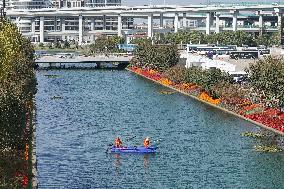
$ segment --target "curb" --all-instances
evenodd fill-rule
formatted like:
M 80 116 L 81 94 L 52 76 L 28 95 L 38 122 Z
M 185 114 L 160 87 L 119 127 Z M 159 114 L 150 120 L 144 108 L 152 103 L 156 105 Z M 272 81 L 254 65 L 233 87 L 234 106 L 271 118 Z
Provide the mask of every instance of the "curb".
M 36 122 L 35 124 L 36 116 L 36 112 L 34 108 L 33 112 L 32 123 L 33 134 L 32 132 L 32 147 L 33 145 L 32 154 L 32 173 L 33 177 L 32 182 L 32 189 L 36 189 L 38 188 L 37 171 L 37 166 L 36 149 Z

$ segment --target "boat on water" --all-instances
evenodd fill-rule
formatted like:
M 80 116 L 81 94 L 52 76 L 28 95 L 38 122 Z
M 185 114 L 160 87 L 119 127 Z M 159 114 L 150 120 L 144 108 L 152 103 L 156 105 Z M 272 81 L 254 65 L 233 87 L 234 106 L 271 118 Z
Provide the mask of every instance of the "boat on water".
M 114 146 L 111 149 L 111 153 L 155 153 L 157 151 L 158 147 L 151 146 L 146 148 L 144 147 L 135 147 L 137 146 L 131 147 L 120 147 L 118 148 Z

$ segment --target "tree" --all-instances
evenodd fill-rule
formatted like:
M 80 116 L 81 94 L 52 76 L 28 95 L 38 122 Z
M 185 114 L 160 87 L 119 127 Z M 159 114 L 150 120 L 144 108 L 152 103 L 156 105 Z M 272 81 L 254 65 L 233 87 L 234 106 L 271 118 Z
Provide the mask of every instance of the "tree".
M 152 45 L 150 41 L 145 40 L 144 42 L 141 42 L 135 52 L 135 58 L 139 63 L 136 62 L 136 65 L 140 65 L 141 67 L 145 67 L 156 70 L 162 72 L 174 66 L 178 63 L 179 59 L 179 55 L 178 50 L 176 45 Z
M 256 40 L 257 45 L 264 45 L 268 47 L 271 46 L 269 47 L 274 46 L 278 46 L 280 45 L 280 41 L 277 33 L 270 34 L 266 33 L 265 34 L 258 36 Z
M 61 48 L 61 45 L 59 41 L 57 39 L 53 44 L 54 48 L 58 48 L 57 49 Z
M 251 85 L 255 90 L 260 92 L 263 93 L 263 97 L 268 101 L 279 101 L 278 105 L 283 107 L 284 103 L 284 62 L 282 58 L 269 56 L 265 58 L 258 60 L 256 64 L 253 64 L 249 66 L 249 70 L 248 70 L 250 78 Z
M 70 44 L 66 39 L 63 44 L 63 48 L 66 49 L 70 48 Z
M 186 76 L 187 70 L 184 66 L 180 66 L 178 65 L 176 66 L 175 66 L 165 71 L 164 76 L 173 82 L 178 84 L 183 83 L 187 82 L 186 81 Z
M 258 45 L 263 45 L 267 47 L 271 45 L 270 40 L 271 40 L 269 35 L 265 33 L 266 34 L 259 35 L 256 39 L 257 46 Z
M 256 44 L 255 38 L 252 34 L 242 31 L 238 31 L 234 32 L 232 31 L 228 31 L 206 35 L 204 33 L 196 31 L 180 31 L 176 33 L 157 34 L 154 36 L 153 41 L 156 44 L 200 44 L 198 43 L 205 44 L 203 43 L 208 44 L 231 45 L 236 45 L 240 46 L 244 45 L 255 46 Z M 142 38 L 138 38 L 140 39 L 135 39 L 130 42 L 133 43 L 137 44 L 150 39 Z
M 45 47 L 44 46 L 44 44 L 43 43 L 39 43 L 38 47 L 41 48 Z
M 255 46 L 255 41 L 253 36 L 247 32 L 241 31 L 236 31 L 234 34 L 234 39 L 233 44 L 236 45 L 240 46 L 244 45 Z
M 35 65 L 34 58 L 34 50 L 32 44 L 27 39 L 22 36 L 15 25 L 7 21 L 2 20 L 0 23 L 0 132 L 0 186 L 4 188 L 21 188 L 15 178 L 15 172 L 23 172 L 27 173 L 27 166 L 25 166 L 24 155 L 25 145 L 27 142 L 28 137 L 30 133 L 26 132 L 25 127 L 26 121 L 26 116 L 29 111 L 31 111 L 30 104 L 36 91 L 36 80 L 34 70 Z
M 47 45 L 49 49 L 52 49 L 53 47 L 52 43 L 48 43 Z
M 151 39 L 147 38 L 136 38 L 131 40 L 131 44 L 138 44 L 138 45 L 142 44 L 146 42 L 151 43 L 152 42 Z
M 232 79 L 228 73 L 224 72 L 223 73 L 220 69 L 214 68 L 210 68 L 212 69 L 205 70 L 203 71 L 204 73 L 203 83 L 201 85 L 206 91 L 214 97 L 219 97 L 216 92 L 215 93 L 214 87 L 221 82 L 230 82 Z
M 186 76 L 186 83 L 191 83 L 196 84 L 200 86 L 203 85 L 204 82 L 203 79 L 205 76 L 205 75 L 201 67 L 191 67 L 187 69 Z
M 281 44 L 281 39 L 279 39 L 279 37 L 278 33 L 273 33 L 271 36 L 270 41 L 270 45 L 273 46 L 280 46 Z
M 118 44 L 120 44 L 124 43 L 124 39 L 122 37 L 114 36 L 110 37 L 104 36 L 101 37 L 96 39 L 94 43 L 90 45 L 90 51 L 93 53 L 110 53 L 117 52 L 119 51 L 118 46 Z
M 187 83 L 193 83 L 200 86 L 201 87 L 211 95 L 214 97 L 219 97 L 218 93 L 216 93 L 215 89 L 218 84 L 225 82 L 229 82 L 233 79 L 228 75 L 230 74 L 223 72 L 219 69 L 214 68 L 206 70 L 204 70 L 200 67 L 191 67 L 187 69 L 186 78 L 187 79 L 185 79 Z

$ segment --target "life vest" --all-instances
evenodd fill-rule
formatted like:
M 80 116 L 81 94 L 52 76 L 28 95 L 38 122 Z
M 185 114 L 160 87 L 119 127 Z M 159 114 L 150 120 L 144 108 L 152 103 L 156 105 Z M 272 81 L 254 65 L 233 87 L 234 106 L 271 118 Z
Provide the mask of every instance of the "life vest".
M 144 147 L 147 148 L 148 148 L 150 144 L 150 140 L 147 138 L 145 139 L 144 140 Z
M 122 143 L 120 139 L 121 138 L 116 138 L 115 141 L 115 147 L 121 147 Z

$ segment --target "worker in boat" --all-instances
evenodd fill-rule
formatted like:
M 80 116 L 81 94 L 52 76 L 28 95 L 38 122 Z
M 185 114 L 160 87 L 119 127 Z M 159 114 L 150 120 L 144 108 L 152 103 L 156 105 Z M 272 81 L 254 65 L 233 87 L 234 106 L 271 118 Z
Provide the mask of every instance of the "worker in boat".
M 144 140 L 144 147 L 147 148 L 148 148 L 150 144 L 150 140 L 149 137 L 146 137 Z
M 121 148 L 122 146 L 122 142 L 118 136 L 115 140 L 115 147 L 117 148 Z

